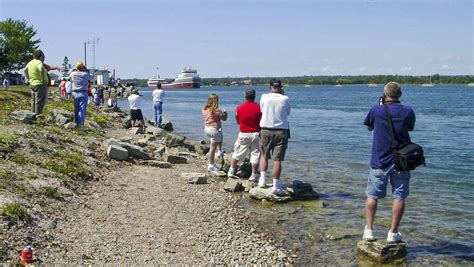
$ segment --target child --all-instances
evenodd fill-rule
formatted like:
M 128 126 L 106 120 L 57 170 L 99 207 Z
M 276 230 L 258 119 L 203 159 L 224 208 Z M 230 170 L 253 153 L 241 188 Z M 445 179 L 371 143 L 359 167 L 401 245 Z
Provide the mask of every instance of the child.
M 205 129 L 205 133 L 210 139 L 210 150 L 208 154 L 209 163 L 208 168 L 209 171 L 217 171 L 218 169 L 214 161 L 215 157 L 215 153 L 218 147 L 221 147 L 223 135 L 222 136 L 221 120 L 226 121 L 227 119 L 227 112 L 223 109 L 218 108 L 218 96 L 213 93 L 209 96 L 207 105 L 203 107 L 202 112 L 204 119 Z M 219 156 L 223 156 L 221 150 Z

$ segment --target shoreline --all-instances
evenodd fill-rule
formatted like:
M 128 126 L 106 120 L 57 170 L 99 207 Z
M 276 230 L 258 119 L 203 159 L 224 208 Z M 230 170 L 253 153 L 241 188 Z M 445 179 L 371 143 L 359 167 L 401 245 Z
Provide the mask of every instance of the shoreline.
M 117 161 L 108 159 L 102 143 L 110 138 L 119 137 L 130 143 L 138 142 L 145 136 L 133 134 L 122 127 L 125 115 L 121 110 L 98 109 L 89 105 L 87 127 L 75 129 L 67 129 L 58 122 L 59 115 L 52 116 L 32 124 L 24 124 L 8 118 L 13 110 L 22 109 L 27 106 L 27 98 L 14 98 L 11 94 L 2 101 L 19 101 L 2 115 L 1 136 L 15 136 L 3 142 L 1 169 L 0 205 L 3 214 L 0 223 L 0 262 L 15 264 L 20 262 L 20 250 L 27 245 L 32 245 L 36 264 L 66 263 L 71 264 L 99 264 L 103 263 L 140 264 L 180 263 L 191 264 L 243 264 L 248 263 L 265 264 L 290 263 L 294 260 L 266 233 L 264 228 L 252 221 L 248 212 L 238 205 L 239 197 L 222 191 L 220 181 L 212 179 L 205 185 L 188 184 L 179 178 L 182 172 L 205 172 L 205 156 L 194 152 L 186 154 L 182 150 L 189 150 L 189 146 L 166 147 L 169 151 L 178 152 L 189 160 L 187 164 L 171 164 L 171 168 L 164 169 L 145 165 L 147 160 L 130 159 L 126 161 Z M 67 109 L 71 107 L 66 101 L 50 99 L 45 114 L 67 115 Z M 5 206 L 17 205 L 26 215 L 5 212 Z M 163 212 L 154 215 L 146 210 L 147 205 Z M 145 142 L 143 150 L 151 155 L 152 151 Z M 66 165 L 56 164 L 67 158 Z M 16 176 L 13 181 L 6 176 Z M 148 186 L 143 186 L 136 181 L 141 181 Z M 171 133 L 174 139 L 180 136 Z M 168 235 L 175 228 L 174 235 Z M 134 198 L 141 195 L 144 199 Z M 196 144 L 200 142 L 188 140 Z

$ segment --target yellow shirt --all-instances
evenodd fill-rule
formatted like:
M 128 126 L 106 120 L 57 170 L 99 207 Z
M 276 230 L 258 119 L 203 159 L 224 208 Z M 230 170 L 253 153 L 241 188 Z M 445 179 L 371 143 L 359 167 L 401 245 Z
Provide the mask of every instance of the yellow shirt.
M 47 70 L 44 66 L 43 62 L 37 59 L 33 59 L 28 63 L 26 67 L 28 72 L 30 85 L 34 86 L 41 85 L 46 85 L 48 81 Z M 43 72 L 43 77 L 41 77 L 41 69 Z

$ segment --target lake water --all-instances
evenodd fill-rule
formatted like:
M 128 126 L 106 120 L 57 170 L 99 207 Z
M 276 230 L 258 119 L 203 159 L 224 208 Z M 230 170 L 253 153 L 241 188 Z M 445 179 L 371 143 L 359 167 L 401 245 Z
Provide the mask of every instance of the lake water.
M 368 88 L 364 85 L 343 86 L 345 87 L 321 86 L 307 88 L 297 86 L 285 88 L 285 94 L 289 96 L 292 110 L 290 115 L 291 135 L 287 156 L 283 165 L 283 177 L 302 180 L 311 183 L 320 194 L 325 207 L 318 207 L 319 203 L 312 201 L 267 205 L 245 198 L 241 202 L 257 220 L 274 232 L 275 238 L 288 247 L 301 246 L 299 261 L 303 264 L 331 264 L 348 265 L 361 263 L 356 257 L 356 243 L 361 240 L 364 224 L 364 198 L 371 148 L 372 135 L 362 123 L 370 107 L 376 103 L 383 90 L 382 86 Z M 424 264 L 471 264 L 474 260 L 474 118 L 472 104 L 474 100 L 474 88 L 460 85 L 425 87 L 407 85 L 403 87 L 402 103 L 412 106 L 417 116 L 415 131 L 411 133 L 412 140 L 422 145 L 425 150 L 427 165 L 412 172 L 410 195 L 406 203 L 406 211 L 399 229 L 408 245 L 409 253 L 408 262 Z M 210 87 L 190 90 L 168 90 L 163 108 L 164 116 L 172 121 L 176 132 L 194 139 L 206 139 L 203 130 L 201 109 L 212 91 L 220 96 L 220 106 L 229 111 L 229 120 L 223 123 L 224 146 L 229 153 L 239 131 L 234 119 L 234 108 L 243 101 L 245 87 Z M 376 217 L 375 235 L 379 238 L 385 238 L 390 225 L 391 197 L 379 201 L 379 207 Z M 141 89 L 144 116 L 152 118 L 151 90 Z M 251 87 L 257 91 L 257 99 L 267 91 L 267 87 Z M 129 103 L 121 99 L 120 106 L 127 110 Z

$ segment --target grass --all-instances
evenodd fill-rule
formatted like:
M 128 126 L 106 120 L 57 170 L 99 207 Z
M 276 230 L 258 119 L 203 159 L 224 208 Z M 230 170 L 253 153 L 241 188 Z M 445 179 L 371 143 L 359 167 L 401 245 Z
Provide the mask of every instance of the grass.
M 42 167 L 55 172 L 60 175 L 61 179 L 67 180 L 71 177 L 75 177 L 84 178 L 91 176 L 91 172 L 83 166 L 85 163 L 85 157 L 77 152 L 69 153 L 61 152 L 53 158 L 49 160 L 42 164 Z
M 0 169 L 0 180 L 15 180 L 17 178 L 17 174 L 12 171 L 8 169 Z
M 4 206 L 1 210 L 1 215 L 6 216 L 4 215 L 8 215 L 16 218 L 20 220 L 25 221 L 29 220 L 30 216 L 28 213 L 29 212 L 18 203 L 15 202 L 15 203 L 8 204 Z
M 109 119 L 107 117 L 99 115 L 92 113 L 91 112 L 91 117 L 93 121 L 96 121 L 94 122 L 101 124 L 99 123 L 105 124 L 109 122 Z
M 28 162 L 26 158 L 23 155 L 19 154 L 15 154 L 17 153 L 10 155 L 9 158 L 10 161 L 14 162 L 19 165 L 23 165 L 22 166 L 27 164 Z
M 41 188 L 40 193 L 50 198 L 58 200 L 63 200 L 61 193 L 59 193 L 57 188 L 53 188 L 53 187 L 46 186 L 46 187 Z

